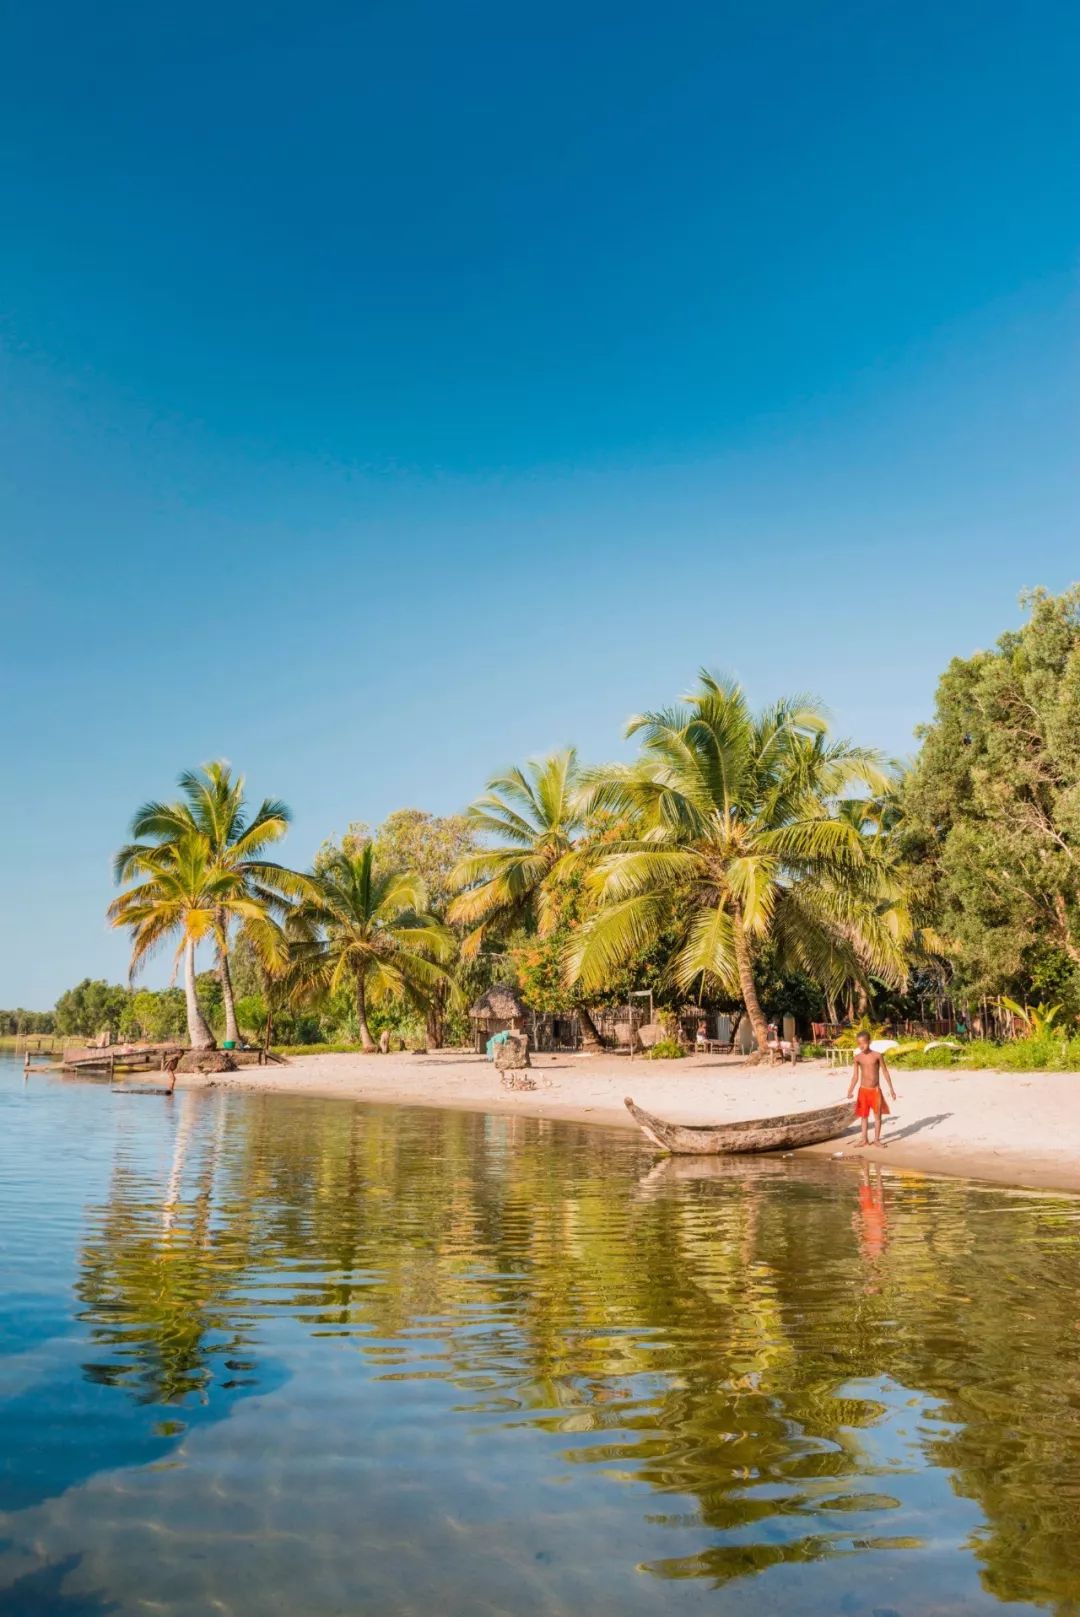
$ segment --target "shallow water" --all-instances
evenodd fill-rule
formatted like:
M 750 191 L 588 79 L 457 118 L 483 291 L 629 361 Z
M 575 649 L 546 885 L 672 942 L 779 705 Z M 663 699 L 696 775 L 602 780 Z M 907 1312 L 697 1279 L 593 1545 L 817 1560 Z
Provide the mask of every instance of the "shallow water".
M 1080 1609 L 1080 1202 L 814 1162 L 660 1163 L 631 1136 L 517 1119 L 211 1091 L 114 1098 L 105 1086 L 23 1075 L 8 1061 L 0 1074 L 0 1617 L 167 1614 L 575 1617 L 710 1612 L 849 1617 Z

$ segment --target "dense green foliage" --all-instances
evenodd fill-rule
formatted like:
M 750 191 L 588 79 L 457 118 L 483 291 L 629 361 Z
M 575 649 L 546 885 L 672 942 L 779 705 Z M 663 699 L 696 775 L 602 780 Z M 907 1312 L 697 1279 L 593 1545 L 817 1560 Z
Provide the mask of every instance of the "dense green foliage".
M 0 1037 L 10 1037 L 22 1034 L 51 1034 L 55 1028 L 55 1014 L 51 1011 L 32 1011 L 20 1008 L 9 1010 L 0 1010 Z
M 955 660 L 939 682 L 934 720 L 923 730 L 920 753 L 904 785 L 902 844 L 922 904 L 947 940 L 954 994 L 971 1004 L 993 995 L 1064 1001 L 1072 1014 L 1080 1011 L 1080 586 L 1057 598 L 1038 591 L 1029 596 L 1030 619 L 1020 631 L 1003 636 L 994 650 Z
M 873 977 L 900 984 L 905 976 L 904 945 L 910 930 L 904 892 L 880 851 L 877 838 L 866 835 L 838 809 L 851 786 L 888 790 L 888 778 L 876 754 L 828 738 L 826 719 L 806 698 L 783 700 L 755 716 L 738 687 L 702 671 L 698 688 L 679 706 L 635 718 L 627 729 L 643 741 L 638 761 L 594 772 L 591 799 L 625 821 L 627 833 L 594 864 L 588 879 L 597 905 L 567 952 L 568 973 L 588 990 L 603 985 L 612 971 L 667 930 L 674 939 L 667 975 L 683 993 L 739 995 L 751 1019 L 760 1055 L 768 1048 L 756 957 L 768 947 L 784 969 L 812 977 L 830 992 Z
M 1080 1017 L 1080 585 L 1058 597 L 1032 592 L 1025 626 L 945 670 L 916 761 L 903 777 L 868 750 L 830 737 L 824 715 L 807 697 L 784 699 L 755 715 L 737 687 L 706 673 L 682 703 L 632 720 L 640 755 L 630 763 L 585 769 L 572 748 L 499 772 L 465 814 L 442 816 L 402 808 L 373 829 L 360 820 L 320 848 L 307 875 L 267 860 L 266 849 L 286 834 L 290 811 L 273 798 L 248 811 L 243 780 L 220 763 L 181 775 L 177 802 L 144 804 L 116 861 L 126 886 L 109 913 L 133 935 L 133 971 L 167 939 L 177 945 L 186 987 L 137 991 L 88 980 L 62 995 L 54 1012 L 0 1011 L 0 1030 L 157 1039 L 243 1037 L 293 1045 L 374 1043 L 384 1030 L 413 1046 L 466 1041 L 468 1005 L 494 982 L 510 982 L 536 1013 L 579 1013 L 586 1044 L 598 1040 L 592 1013 L 648 990 L 658 1012 L 693 1005 L 749 1014 L 762 1049 L 768 1020 L 792 1013 L 806 1033 L 812 1021 L 917 1022 L 950 1004 L 978 1034 L 1023 1034 L 992 1060 L 985 1040 L 959 1059 L 980 1066 L 1076 1065 L 1073 1035 Z M 200 943 L 215 953 L 213 973 L 194 969 Z
M 291 946 L 286 978 L 293 1001 L 321 1003 L 346 990 L 352 993 L 360 1044 L 368 1051 L 377 1047 L 368 1020 L 368 1005 L 400 1003 L 423 1012 L 435 991 L 453 986 L 444 966 L 455 950 L 451 931 L 426 911 L 426 890 L 415 873 L 377 867 L 372 842 L 365 842 L 356 853 L 340 851 L 329 856 L 314 882 L 312 893 L 295 907 L 286 923 Z
M 183 991 L 174 987 L 161 990 L 133 989 L 101 980 L 85 980 L 60 996 L 52 1017 L 56 1034 L 70 1038 L 92 1038 L 107 1029 L 114 1040 L 146 1040 L 158 1042 L 184 1038 L 186 1033 L 186 1005 Z M 196 993 L 207 1020 L 217 1021 L 221 1011 L 220 986 L 214 972 L 203 972 L 196 977 Z

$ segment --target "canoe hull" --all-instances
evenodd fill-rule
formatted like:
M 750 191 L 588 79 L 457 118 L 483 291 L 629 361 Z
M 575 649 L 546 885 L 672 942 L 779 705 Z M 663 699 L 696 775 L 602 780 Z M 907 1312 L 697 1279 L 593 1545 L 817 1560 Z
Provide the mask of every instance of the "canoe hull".
M 685 1125 L 670 1123 L 636 1105 L 629 1096 L 623 1102 L 646 1137 L 658 1147 L 675 1155 L 702 1156 L 765 1152 L 794 1149 L 834 1139 L 845 1131 L 852 1119 L 852 1105 L 846 1102 L 808 1112 L 797 1112 L 769 1118 L 713 1125 Z

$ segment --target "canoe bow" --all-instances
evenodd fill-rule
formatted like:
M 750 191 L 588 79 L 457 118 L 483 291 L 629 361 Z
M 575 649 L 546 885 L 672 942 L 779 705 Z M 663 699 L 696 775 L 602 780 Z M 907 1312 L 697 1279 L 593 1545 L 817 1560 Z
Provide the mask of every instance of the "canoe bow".
M 624 1104 L 647 1138 L 661 1149 L 677 1155 L 709 1155 L 762 1152 L 793 1149 L 833 1139 L 845 1131 L 852 1118 L 852 1108 L 849 1101 L 814 1110 L 784 1114 L 768 1118 L 713 1124 L 678 1124 L 669 1122 L 636 1105 L 631 1097 L 625 1097 Z

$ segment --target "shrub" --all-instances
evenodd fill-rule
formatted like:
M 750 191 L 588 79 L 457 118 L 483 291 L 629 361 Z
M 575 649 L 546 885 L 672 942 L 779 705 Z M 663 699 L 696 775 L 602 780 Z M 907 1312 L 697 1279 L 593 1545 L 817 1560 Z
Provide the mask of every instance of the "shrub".
M 685 1054 L 683 1047 L 675 1039 L 666 1038 L 657 1042 L 647 1053 L 648 1059 L 654 1060 L 682 1058 Z
M 1015 1072 L 1080 1071 L 1080 1036 L 1066 1037 L 1060 1029 L 1048 1029 L 1041 1033 L 1001 1044 L 982 1039 L 973 1040 L 957 1050 L 941 1043 L 930 1049 L 909 1049 L 900 1054 L 890 1053 L 886 1058 L 891 1065 L 908 1070 L 954 1068 L 958 1070 L 975 1070 L 984 1069 Z

